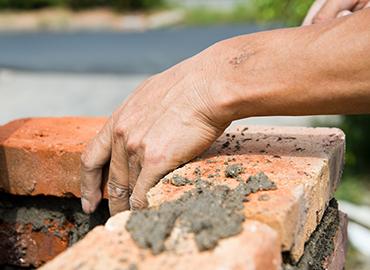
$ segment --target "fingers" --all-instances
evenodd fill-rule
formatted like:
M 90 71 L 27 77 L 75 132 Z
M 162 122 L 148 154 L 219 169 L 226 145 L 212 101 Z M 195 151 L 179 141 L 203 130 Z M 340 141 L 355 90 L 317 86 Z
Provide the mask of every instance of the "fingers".
M 101 191 L 102 175 L 102 169 L 105 163 L 109 160 L 111 153 L 111 145 L 112 123 L 111 117 L 106 123 L 102 129 L 90 143 L 89 143 L 81 157 L 81 200 L 83 211 L 86 213 L 92 213 L 96 208 L 102 197 Z
M 309 10 L 302 24 L 303 26 L 306 25 L 311 25 L 313 20 L 313 19 L 323 6 L 325 4 L 326 0 L 316 0 L 312 5 Z
M 145 208 L 149 205 L 148 204 L 146 196 L 147 192 L 156 184 L 157 184 L 160 179 L 163 175 L 163 174 L 165 174 L 156 168 L 150 166 L 148 167 L 143 167 L 137 179 L 137 181 L 132 194 L 130 198 L 130 205 L 132 210 L 135 210 Z
M 354 11 L 356 11 L 366 7 L 369 5 L 369 1 L 357 0 L 359 1 L 349 0 L 316 0 L 308 12 L 302 24 L 303 25 L 308 25 L 318 23 L 332 19 L 349 15 Z
M 346 11 L 350 11 L 355 7 L 358 1 L 348 0 L 327 0 L 317 14 L 313 17 L 312 22 L 313 24 L 318 23 L 332 19 L 336 18 L 340 12 Z M 344 13 L 348 15 L 348 12 Z
M 114 215 L 118 213 L 129 209 L 129 197 L 130 193 L 128 184 L 129 170 L 128 165 L 127 154 L 125 148 L 125 143 L 123 131 L 116 130 L 113 132 L 112 151 L 111 160 L 109 169 L 108 186 L 109 206 L 110 214 Z
M 129 186 L 130 196 L 136 184 L 138 176 L 139 176 L 141 170 L 140 159 L 138 155 L 136 154 L 132 154 L 134 155 L 129 155 L 129 181 L 128 188 Z

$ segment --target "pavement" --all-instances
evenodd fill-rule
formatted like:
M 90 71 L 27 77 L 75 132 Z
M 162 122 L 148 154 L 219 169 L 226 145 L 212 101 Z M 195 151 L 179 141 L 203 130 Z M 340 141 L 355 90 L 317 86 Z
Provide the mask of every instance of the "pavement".
M 93 116 L 110 115 L 113 110 L 149 75 L 139 74 L 134 75 L 102 74 L 44 73 L 36 72 L 22 72 L 18 71 L 2 70 L 0 74 L 0 124 L 3 124 L 14 119 L 22 117 L 51 116 Z M 267 117 L 251 118 L 237 121 L 238 124 L 279 125 L 309 126 L 313 123 L 324 122 L 338 123 L 339 118 L 334 116 L 309 116 L 307 117 Z

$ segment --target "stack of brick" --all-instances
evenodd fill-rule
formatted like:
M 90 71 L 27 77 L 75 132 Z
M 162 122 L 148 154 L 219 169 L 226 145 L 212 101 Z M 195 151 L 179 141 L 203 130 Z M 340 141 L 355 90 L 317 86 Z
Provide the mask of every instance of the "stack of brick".
M 174 202 L 196 188 L 194 184 L 174 184 L 172 179 L 180 177 L 191 183 L 201 179 L 215 186 L 225 186 L 233 190 L 242 182 L 248 183 L 250 177 L 262 172 L 274 183 L 274 190 L 260 190 L 248 195 L 243 203 L 243 214 L 245 218 L 239 233 L 219 240 L 214 248 L 200 251 L 191 232 L 184 233 L 175 226 L 166 239 L 164 251 L 159 254 L 153 254 L 152 250 L 140 247 L 126 228 L 132 214 L 128 211 L 110 218 L 105 225 L 96 227 L 85 238 L 44 266 L 44 269 L 189 269 L 197 267 L 211 269 L 343 269 L 346 239 L 346 216 L 338 212 L 332 197 L 341 177 L 344 149 L 344 135 L 340 130 L 323 128 L 240 127 L 225 132 L 202 156 L 167 175 L 147 194 L 151 209 L 157 209 L 168 202 Z M 102 126 L 104 119 L 78 118 L 58 118 L 54 119 L 30 119 L 13 122 L 0 128 L 0 187 L 4 192 L 17 196 L 51 195 L 55 197 L 79 197 L 79 157 L 86 143 Z M 38 260 L 29 259 L 30 249 L 14 257 L 30 265 L 50 260 L 42 250 L 45 239 L 29 236 L 38 246 Z M 16 235 L 8 244 L 17 246 L 27 232 L 14 230 Z M 17 223 L 9 226 L 9 219 L 4 222 L 0 219 L 0 237 L 6 237 L 7 226 L 18 227 Z M 58 230 L 64 232 L 75 225 L 73 220 L 63 224 Z M 243 168 L 234 175 L 227 172 L 231 165 Z M 36 233 L 47 235 L 57 225 L 53 225 Z M 14 263 L 13 257 L 0 257 L 0 263 Z M 65 249 L 66 245 L 53 250 L 52 256 Z M 32 219 L 21 225 L 32 228 Z M 56 221 L 49 218 L 44 223 Z
M 80 157 L 87 141 L 99 131 L 106 119 L 102 118 L 31 118 L 17 120 L 0 127 L 0 265 L 11 265 L 27 267 L 37 267 L 50 260 L 70 246 L 96 225 L 103 224 L 109 216 L 108 211 L 103 205 L 96 214 L 90 217 L 82 213 L 79 200 L 80 194 Z

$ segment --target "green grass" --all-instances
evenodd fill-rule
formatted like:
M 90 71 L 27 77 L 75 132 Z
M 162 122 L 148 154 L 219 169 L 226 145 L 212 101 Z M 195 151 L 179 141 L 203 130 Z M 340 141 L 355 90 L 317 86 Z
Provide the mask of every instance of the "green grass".
M 357 204 L 365 204 L 370 205 L 370 175 L 349 175 L 347 172 L 343 177 L 341 182 L 336 192 L 335 197 L 340 200 L 345 200 Z
M 258 0 L 242 1 L 242 0 L 230 10 L 226 10 L 203 8 L 196 8 L 187 10 L 184 22 L 189 25 L 199 25 L 222 24 L 247 22 L 260 23 L 258 24 L 279 22 L 289 26 L 295 26 L 300 25 L 313 0 L 304 1 L 300 0 L 281 1 L 275 0 Z
M 237 23 L 254 21 L 255 17 L 253 8 L 249 7 L 250 6 L 243 4 L 239 4 L 241 5 L 236 5 L 233 9 L 225 11 L 218 9 L 212 9 L 200 7 L 201 8 L 194 8 L 186 10 L 185 18 L 184 19 L 184 23 L 188 25 L 207 25 L 222 24 Z

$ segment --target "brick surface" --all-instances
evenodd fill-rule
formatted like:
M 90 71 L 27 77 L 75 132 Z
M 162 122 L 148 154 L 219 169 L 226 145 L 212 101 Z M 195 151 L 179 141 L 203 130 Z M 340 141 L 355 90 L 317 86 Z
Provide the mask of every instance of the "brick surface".
M 53 227 L 45 231 L 33 231 L 32 224 L 10 223 L 0 223 L 0 264 L 10 264 L 25 267 L 33 266 L 37 267 L 52 259 L 68 247 L 68 231 L 65 227 L 63 230 L 58 230 L 58 234 L 56 234 L 55 224 L 51 224 Z
M 245 213 L 247 217 L 267 224 L 275 229 L 281 238 L 282 250 L 291 252 L 293 258 L 296 262 L 303 253 L 304 245 L 320 221 L 328 203 L 331 198 L 340 178 L 343 165 L 344 141 L 344 133 L 338 129 L 320 128 L 293 128 L 241 127 L 227 132 L 200 158 L 176 170 L 165 177 L 170 179 L 174 173 L 193 180 L 199 177 L 220 184 L 236 186 L 238 182 L 234 179 L 226 178 L 224 172 L 226 167 L 231 164 L 243 164 L 244 173 L 240 176 L 244 179 L 261 171 L 266 173 L 277 185 L 277 190 L 260 192 L 249 196 L 249 201 L 245 203 Z M 161 182 L 148 193 L 149 205 L 154 206 L 166 201 L 178 198 L 184 191 L 193 188 L 189 185 L 179 187 Z M 200 173 L 196 171 L 196 168 L 200 168 Z
M 65 250 L 83 236 L 91 229 L 97 225 L 104 224 L 109 215 L 106 203 L 102 203 L 94 214 L 90 215 L 85 215 L 82 211 L 79 199 L 74 198 L 60 198 L 48 196 L 18 196 L 0 193 L 0 269 L 2 264 L 6 264 L 25 267 L 37 267 L 50 260 L 60 253 Z
M 326 206 L 332 196 L 340 178 L 343 164 L 344 135 L 339 129 L 315 128 L 306 128 L 241 127 L 228 131 L 214 143 L 210 149 L 199 158 L 178 169 L 174 173 L 193 179 L 200 177 L 195 168 L 200 168 L 200 176 L 205 180 L 236 187 L 237 181 L 226 177 L 224 173 L 226 166 L 236 163 L 242 163 L 245 171 L 240 175 L 245 181 L 248 176 L 263 171 L 277 184 L 277 190 L 260 192 L 249 196 L 249 201 L 245 203 L 245 214 L 250 221 L 263 223 L 274 229 L 278 234 L 279 242 L 283 251 L 289 251 L 294 260 L 298 260 L 303 251 L 304 244 L 320 221 Z M 87 141 L 95 135 L 105 122 L 105 118 L 39 118 L 35 119 L 24 119 L 12 122 L 0 128 L 0 188 L 8 193 L 28 195 L 45 194 L 59 196 L 73 195 L 79 197 L 80 156 Z M 148 195 L 149 203 L 153 206 L 178 197 L 191 186 L 176 187 L 161 181 Z M 171 174 L 165 178 L 171 178 Z
M 242 234 L 227 239 L 221 240 L 218 246 L 214 250 L 210 251 L 198 252 L 195 247 L 186 243 L 186 248 L 170 249 L 159 255 L 153 256 L 150 251 L 138 248 L 124 228 L 129 212 L 125 212 L 115 216 L 109 220 L 105 227 L 98 227 L 88 234 L 86 238 L 40 269 L 50 269 L 185 269 L 244 269 L 267 270 L 280 269 L 281 265 L 281 257 L 279 243 L 276 232 L 267 226 L 256 221 L 245 221 Z M 181 247 L 181 241 L 175 245 Z
M 0 127 L 0 189 L 8 193 L 19 195 L 36 195 L 40 194 L 47 195 L 64 196 L 69 195 L 80 196 L 80 156 L 88 140 L 90 139 L 100 130 L 106 119 L 102 118 L 78 118 L 67 117 L 63 118 L 34 118 L 17 120 Z
M 324 268 L 328 270 L 338 270 L 344 269 L 345 265 L 345 261 L 347 250 L 348 237 L 347 234 L 348 220 L 347 215 L 341 212 L 339 212 L 339 216 L 340 222 L 338 229 L 333 240 L 334 244 L 334 250 L 333 254 L 329 257 L 327 258 L 325 263 Z

